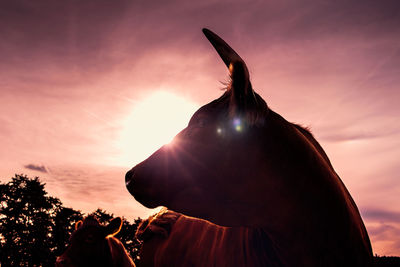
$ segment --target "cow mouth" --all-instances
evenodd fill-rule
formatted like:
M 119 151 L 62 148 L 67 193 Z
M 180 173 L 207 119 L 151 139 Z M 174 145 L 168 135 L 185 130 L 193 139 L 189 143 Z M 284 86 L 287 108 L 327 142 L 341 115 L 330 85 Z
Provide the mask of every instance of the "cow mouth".
M 142 194 L 138 193 L 133 194 L 131 193 L 135 199 L 136 200 L 140 203 L 147 208 L 153 209 L 158 207 L 161 206 L 160 204 L 153 199 L 149 198 L 146 196 Z

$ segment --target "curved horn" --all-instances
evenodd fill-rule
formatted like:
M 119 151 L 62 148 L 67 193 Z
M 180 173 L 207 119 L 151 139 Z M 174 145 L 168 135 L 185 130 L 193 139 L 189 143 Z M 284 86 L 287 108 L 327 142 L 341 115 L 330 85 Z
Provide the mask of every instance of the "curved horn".
M 202 29 L 204 30 L 202 30 L 204 34 L 216 50 L 217 52 L 228 68 L 229 69 L 231 63 L 238 62 L 245 64 L 243 60 L 226 42 L 217 35 L 211 31 L 205 28 Z

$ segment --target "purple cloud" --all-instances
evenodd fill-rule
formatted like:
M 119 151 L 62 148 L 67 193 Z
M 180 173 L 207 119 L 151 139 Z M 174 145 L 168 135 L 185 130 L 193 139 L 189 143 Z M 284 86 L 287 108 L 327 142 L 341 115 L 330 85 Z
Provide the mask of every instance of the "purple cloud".
M 43 165 L 28 164 L 23 166 L 27 169 L 28 169 L 44 173 L 48 173 L 48 172 L 47 168 Z

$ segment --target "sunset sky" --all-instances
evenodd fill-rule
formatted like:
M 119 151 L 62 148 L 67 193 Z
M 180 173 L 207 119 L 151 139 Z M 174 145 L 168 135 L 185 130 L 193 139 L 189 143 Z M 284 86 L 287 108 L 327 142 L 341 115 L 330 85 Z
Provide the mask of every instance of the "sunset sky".
M 99 207 L 129 219 L 148 216 L 154 211 L 144 208 L 125 190 L 124 173 L 149 155 L 185 126 L 196 108 L 220 96 L 228 74 L 225 66 L 201 32 L 203 26 L 213 30 L 229 43 L 247 63 L 254 88 L 266 101 L 270 107 L 288 120 L 309 127 L 328 155 L 358 205 L 371 239 L 374 252 L 380 255 L 400 255 L 400 4 L 399 0 L 275 1 L 183 1 L 106 0 L 22 1 L 0 1 L 0 181 L 7 182 L 16 172 L 41 177 L 50 195 L 58 197 L 67 206 L 87 212 Z

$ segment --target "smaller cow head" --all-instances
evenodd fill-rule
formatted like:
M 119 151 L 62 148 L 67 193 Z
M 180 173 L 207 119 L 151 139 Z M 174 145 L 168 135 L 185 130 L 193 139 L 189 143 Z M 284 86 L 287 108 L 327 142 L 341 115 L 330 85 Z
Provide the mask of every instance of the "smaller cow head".
M 114 266 L 114 261 L 112 253 L 112 247 L 110 243 L 111 238 L 120 231 L 122 225 L 122 221 L 120 217 L 115 218 L 107 225 L 101 225 L 96 218 L 92 216 L 88 216 L 82 221 L 77 222 L 75 226 L 75 230 L 70 239 L 70 243 L 65 252 L 61 256 L 57 258 L 56 265 L 57 267 L 76 266 L 74 267 L 85 266 Z

